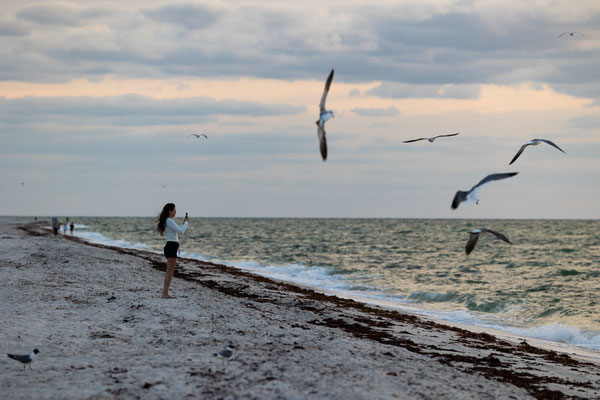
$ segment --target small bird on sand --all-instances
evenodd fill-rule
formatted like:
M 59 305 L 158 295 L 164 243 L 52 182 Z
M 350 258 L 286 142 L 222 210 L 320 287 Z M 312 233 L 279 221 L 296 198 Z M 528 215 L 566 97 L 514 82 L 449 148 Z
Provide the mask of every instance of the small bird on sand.
M 28 365 L 31 370 L 31 365 L 37 356 L 38 352 L 40 351 L 36 348 L 28 355 L 21 355 L 7 354 L 8 357 L 15 360 L 21 362 L 24 366 L 24 370 L 27 365 Z
M 479 228 L 481 229 L 476 229 L 470 232 L 469 238 L 465 247 L 466 255 L 469 255 L 473 250 L 479 238 L 484 236 L 488 234 L 492 234 L 504 241 L 512 245 L 512 242 L 503 234 L 493 230 L 485 228 Z
M 516 175 L 519 172 L 513 172 L 509 173 L 502 173 L 492 174 L 487 176 L 474 186 L 468 191 L 457 191 L 451 205 L 451 209 L 456 209 L 462 201 L 466 201 L 469 203 L 474 203 L 478 204 L 479 200 L 478 195 L 479 189 L 484 185 L 490 182 L 494 181 L 508 178 Z
M 198 139 L 203 136 L 203 137 L 208 138 L 206 134 L 192 134 L 187 137 L 189 138 L 193 136 L 197 138 Z
M 233 355 L 233 349 L 236 348 L 232 345 L 227 345 L 226 349 L 222 350 L 219 352 L 214 354 L 215 357 L 220 358 L 223 362 L 223 366 L 225 361 L 225 360 L 229 361 Z
M 582 33 L 578 31 L 573 31 L 575 32 L 564 32 L 557 36 L 559 38 L 564 35 L 567 34 L 572 37 L 577 33 L 581 35 L 583 37 L 585 37 L 586 36 Z
M 521 155 L 525 148 L 530 145 L 535 146 L 539 145 L 541 143 L 546 143 L 554 147 L 562 152 L 566 154 L 563 150 L 554 143 L 552 141 L 544 139 L 532 139 L 521 146 L 521 147 L 517 153 L 509 164 L 510 165 L 515 162 L 517 158 Z
M 422 140 L 427 140 L 431 143 L 433 143 L 436 138 L 443 137 L 449 137 L 458 135 L 460 133 L 456 132 L 458 133 L 451 134 L 447 134 L 439 135 L 429 138 L 422 137 L 420 138 L 403 141 L 403 143 L 410 143 Z
M 317 133 L 319 140 L 320 148 L 320 152 L 322 156 L 323 161 L 326 161 L 327 157 L 327 148 L 325 127 L 325 122 L 334 116 L 333 111 L 327 110 L 325 105 L 327 96 L 333 77 L 334 73 L 334 69 L 332 69 L 327 79 L 319 106 L 320 110 L 320 114 L 319 118 L 316 122 L 318 129 Z

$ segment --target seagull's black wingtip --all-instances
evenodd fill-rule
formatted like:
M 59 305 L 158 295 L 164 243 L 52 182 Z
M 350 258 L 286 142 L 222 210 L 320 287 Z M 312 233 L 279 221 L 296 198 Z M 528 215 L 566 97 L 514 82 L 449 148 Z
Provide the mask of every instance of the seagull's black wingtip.
M 451 205 L 451 209 L 453 210 L 457 209 L 460 203 L 459 196 L 459 194 L 458 191 L 455 195 Z

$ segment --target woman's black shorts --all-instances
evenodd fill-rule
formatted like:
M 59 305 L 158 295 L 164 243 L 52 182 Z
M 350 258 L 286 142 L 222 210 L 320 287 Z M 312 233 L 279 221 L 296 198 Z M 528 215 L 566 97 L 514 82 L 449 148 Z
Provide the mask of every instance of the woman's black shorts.
M 165 246 L 164 249 L 164 254 L 166 258 L 177 258 L 177 252 L 179 247 L 179 243 L 177 242 L 168 241 Z

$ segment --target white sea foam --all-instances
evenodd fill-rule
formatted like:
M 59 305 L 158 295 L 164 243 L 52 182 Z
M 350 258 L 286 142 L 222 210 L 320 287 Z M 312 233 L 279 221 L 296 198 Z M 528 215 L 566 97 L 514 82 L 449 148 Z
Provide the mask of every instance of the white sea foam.
M 596 332 L 584 332 L 575 327 L 562 324 L 551 324 L 533 328 L 516 328 L 508 329 L 508 331 L 520 335 L 537 339 L 540 339 L 569 344 L 593 349 L 600 350 L 600 335 Z
M 419 312 L 425 315 L 438 319 L 450 322 L 487 328 L 505 332 L 523 337 L 567 344 L 596 350 L 600 350 L 600 333 L 596 332 L 585 332 L 575 327 L 563 324 L 552 324 L 530 328 L 509 326 L 500 322 L 499 318 L 475 315 L 463 310 L 454 311 L 445 313 L 443 312 L 424 310 Z
M 99 244 L 118 247 L 132 249 L 145 250 L 149 250 L 150 247 L 142 243 L 132 243 L 124 240 L 112 239 L 105 236 L 100 233 L 96 232 L 84 231 L 74 231 L 73 236 L 79 237 L 89 242 Z
M 264 276 L 298 284 L 314 286 L 327 290 L 348 290 L 353 287 L 348 281 L 341 276 L 333 274 L 333 270 L 323 267 L 315 266 L 309 267 L 299 264 L 277 265 L 264 265 L 254 262 L 234 262 L 228 264 L 235 267 Z
M 422 305 L 414 303 L 414 298 L 398 296 L 389 296 L 374 288 L 366 286 L 359 279 L 354 286 L 355 277 L 351 278 L 336 274 L 333 268 L 314 266 L 309 267 L 299 264 L 277 265 L 266 265 L 251 261 L 239 261 L 219 260 L 197 253 L 182 251 L 179 256 L 207 262 L 221 263 L 263 276 L 301 285 L 306 285 L 331 294 L 335 294 L 372 304 L 378 304 L 406 310 L 443 321 L 493 329 L 524 337 L 568 344 L 596 350 L 600 350 L 600 334 L 596 332 L 583 332 L 576 327 L 560 324 L 555 324 L 531 328 L 508 326 L 506 320 L 502 320 L 500 315 L 488 315 L 471 313 L 461 310 L 447 312 L 422 308 Z M 142 243 L 133 243 L 123 240 L 115 240 L 96 232 L 84 231 L 75 231 L 74 235 L 93 243 L 157 252 Z M 421 293 L 412 295 L 417 298 Z

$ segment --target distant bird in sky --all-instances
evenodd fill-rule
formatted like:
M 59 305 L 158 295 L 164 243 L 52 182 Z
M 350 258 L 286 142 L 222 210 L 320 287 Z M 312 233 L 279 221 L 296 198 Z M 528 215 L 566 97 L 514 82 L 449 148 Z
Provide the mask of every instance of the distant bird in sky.
M 327 157 L 327 146 L 326 141 L 325 122 L 334 116 L 332 111 L 326 109 L 326 100 L 327 96 L 333 77 L 334 73 L 334 69 L 332 69 L 327 79 L 319 106 L 320 110 L 320 114 L 319 119 L 316 123 L 318 128 L 317 132 L 319 140 L 320 148 L 320 152 L 322 156 L 323 161 L 326 161 Z
M 36 348 L 28 355 L 21 355 L 7 354 L 8 357 L 15 360 L 21 362 L 24 366 L 24 370 L 27 365 L 28 365 L 31 370 L 31 365 L 39 352 L 40 351 Z
M 25 183 L 23 182 L 19 183 L 23 186 L 25 186 Z
M 577 33 L 581 35 L 583 37 L 585 37 L 586 36 L 582 33 L 578 31 L 573 31 L 575 32 L 564 32 L 557 36 L 559 38 L 564 35 L 567 34 L 572 37 Z
M 469 255 L 473 250 L 479 238 L 487 235 L 488 234 L 493 234 L 498 238 L 512 245 L 512 242 L 503 234 L 493 230 L 485 228 L 479 228 L 481 229 L 476 229 L 470 232 L 469 238 L 465 247 L 466 254 Z
M 224 365 L 225 360 L 229 361 L 233 355 L 233 349 L 236 348 L 232 345 L 227 345 L 226 349 L 222 350 L 219 352 L 214 354 L 215 357 L 222 359 Z
M 458 208 L 459 204 L 464 201 L 471 203 L 475 202 L 477 205 L 479 201 L 478 195 L 479 189 L 484 185 L 490 182 L 504 179 L 515 176 L 519 172 L 512 172 L 510 173 L 502 173 L 492 174 L 487 176 L 474 186 L 468 191 L 457 191 L 450 208 L 454 209 Z
M 536 146 L 543 142 L 548 144 L 554 147 L 562 152 L 566 154 L 563 150 L 554 143 L 551 141 L 544 139 L 532 139 L 521 146 L 521 147 L 517 153 L 509 164 L 510 165 L 516 161 L 516 160 L 522 153 L 526 147 L 532 145 L 532 146 Z
M 192 134 L 187 137 L 189 138 L 193 136 L 197 138 L 198 139 L 203 136 L 203 137 L 208 138 L 206 134 Z
M 427 140 L 431 143 L 433 143 L 436 138 L 443 137 L 449 137 L 458 135 L 460 133 L 456 132 L 458 133 L 450 134 L 438 135 L 430 138 L 420 137 L 422 138 L 413 139 L 405 141 L 402 142 L 404 143 L 410 143 L 422 140 Z
M 164 189 L 165 189 L 167 185 L 165 184 L 160 184 L 160 186 Z

